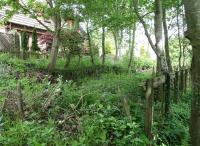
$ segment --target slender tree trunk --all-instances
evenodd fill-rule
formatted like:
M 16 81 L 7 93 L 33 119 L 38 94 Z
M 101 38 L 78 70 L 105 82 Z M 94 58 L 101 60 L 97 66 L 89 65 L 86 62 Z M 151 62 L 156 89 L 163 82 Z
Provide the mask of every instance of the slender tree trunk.
M 134 5 L 135 12 L 138 19 L 143 26 L 144 28 L 145 34 L 149 42 L 149 43 L 157 56 L 158 60 L 158 66 L 162 67 L 163 68 L 158 70 L 162 70 L 164 72 L 168 72 L 168 70 L 166 58 L 162 47 L 159 46 L 162 46 L 162 42 L 160 38 L 159 39 L 160 35 L 162 39 L 162 36 L 160 32 L 162 32 L 162 6 L 160 0 L 155 0 L 156 7 L 155 18 L 155 34 L 157 42 L 156 40 L 156 45 L 154 45 L 153 40 L 152 41 L 151 36 L 148 30 L 147 24 L 145 22 L 143 18 L 140 14 L 138 8 L 138 0 L 134 0 L 133 7 Z
M 105 27 L 102 27 L 102 65 L 105 65 Z
M 118 34 L 115 30 L 113 33 L 115 45 L 115 60 L 119 59 L 118 58 L 119 51 L 118 48 L 119 50 L 118 45 Z
M 166 59 L 163 47 L 163 44 L 162 39 L 163 41 L 162 35 L 163 31 L 162 20 L 163 16 L 162 9 L 162 5 L 161 0 L 155 0 L 155 16 L 154 20 L 155 30 L 155 38 L 156 42 L 155 47 L 158 49 L 156 50 L 160 50 L 160 56 L 157 56 L 157 72 L 162 72 L 166 70 L 167 67 L 168 69 Z
M 128 37 L 128 50 L 129 48 L 128 52 L 130 53 L 131 46 L 132 40 L 132 30 L 131 26 L 129 26 L 127 31 L 129 39 Z
M 123 30 L 120 30 L 119 34 L 120 38 L 119 41 L 119 45 L 118 46 L 119 48 L 118 51 L 119 49 L 118 53 L 118 57 L 121 57 L 122 56 L 121 52 L 122 54 L 123 44 Z
M 178 6 L 176 9 L 177 13 L 176 18 L 177 27 L 178 31 L 178 35 L 179 47 L 179 68 L 181 68 L 182 64 L 181 65 L 182 53 L 182 47 L 180 34 L 180 30 L 179 17 L 179 11 L 180 7 Z
M 134 22 L 133 27 L 132 38 L 130 48 L 130 54 L 129 58 L 130 56 L 128 65 L 129 71 L 131 69 L 133 61 L 134 54 L 135 40 L 135 36 L 136 26 L 136 22 Z
M 183 52 L 183 66 L 187 65 L 185 64 L 186 62 L 186 57 L 185 50 L 186 52 L 187 43 L 184 38 L 182 42 L 182 46 L 183 50 L 182 48 Z M 184 6 L 183 5 L 181 9 L 182 11 L 181 10 L 182 14 L 181 12 L 182 19 L 182 33 L 184 34 L 186 24 L 185 23 L 185 15 Z
M 92 65 L 94 65 L 94 60 L 93 51 L 91 43 L 90 30 L 89 31 L 88 21 L 86 26 L 87 28 L 87 35 L 88 41 L 89 49 L 91 60 Z
M 184 6 L 185 6 L 186 18 L 187 25 L 188 29 L 185 33 L 185 35 L 190 41 L 192 45 L 193 56 L 192 61 L 192 84 L 193 94 L 192 105 L 190 127 L 191 142 L 190 143 L 191 146 L 200 146 L 200 56 L 199 58 L 200 50 L 200 0 L 183 0 Z
M 165 44 L 165 52 L 168 68 L 170 73 L 171 71 L 172 73 L 172 68 L 170 55 L 169 50 L 169 45 L 168 30 L 166 16 L 166 11 L 164 7 L 163 9 L 163 26 L 164 30 Z
M 49 72 L 52 72 L 54 70 L 56 62 L 56 58 L 57 58 L 58 51 L 60 44 L 60 39 L 61 23 L 61 19 L 59 14 L 58 13 L 55 17 L 54 15 L 53 23 L 54 21 L 54 29 L 53 38 L 53 42 L 51 50 L 50 59 L 48 67 Z

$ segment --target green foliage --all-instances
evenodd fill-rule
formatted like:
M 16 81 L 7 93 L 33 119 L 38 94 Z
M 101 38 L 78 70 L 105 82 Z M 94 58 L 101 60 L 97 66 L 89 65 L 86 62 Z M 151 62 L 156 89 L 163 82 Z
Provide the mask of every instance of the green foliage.
M 0 102 L 2 105 L 10 90 L 15 96 L 17 80 L 22 83 L 23 98 L 25 106 L 25 116 L 22 122 L 5 115 L 0 117 L 0 145 L 46 145 L 99 146 L 105 145 L 128 146 L 140 146 L 147 145 L 147 141 L 143 131 L 144 100 L 145 94 L 141 88 L 144 84 L 145 80 L 150 77 L 148 73 L 143 73 L 127 74 L 128 58 L 126 55 L 122 60 L 114 62 L 109 56 L 104 67 L 100 66 L 99 58 L 95 60 L 96 66 L 91 66 L 88 56 L 84 56 L 78 67 L 76 64 L 77 58 L 73 58 L 68 70 L 63 68 L 64 64 L 64 59 L 60 58 L 57 61 L 57 67 L 55 71 L 52 75 L 48 74 L 45 69 L 48 63 L 47 59 L 42 58 L 38 59 L 33 57 L 26 60 L 22 60 L 7 54 L 0 54 Z M 105 28 L 106 32 L 123 30 L 125 41 L 127 33 L 125 31 L 136 22 L 132 0 L 50 0 L 45 3 L 39 0 L 28 0 L 24 3 L 20 3 L 12 0 L 0 0 L 0 8 L 8 5 L 11 9 L 7 13 L 4 22 L 10 18 L 16 13 L 28 14 L 35 19 L 42 15 L 44 19 L 54 18 L 55 28 L 55 32 L 60 32 L 61 26 L 60 21 L 70 18 L 77 20 L 81 19 L 89 24 L 93 47 L 99 42 L 93 38 L 94 34 L 93 31 L 98 31 L 101 27 Z M 156 103 L 155 108 L 153 131 L 154 137 L 154 145 L 171 145 L 175 146 L 180 145 L 187 145 L 189 137 L 188 133 L 190 94 L 186 95 L 179 103 L 172 103 L 169 117 L 165 119 L 160 119 L 160 103 Z M 81 55 L 82 43 L 85 38 L 76 31 L 78 24 L 77 22 L 73 30 L 61 30 L 61 35 L 58 33 L 61 43 L 66 51 L 70 52 L 73 55 Z M 136 71 L 142 72 L 155 66 L 155 62 L 149 59 L 144 47 L 141 47 L 141 58 L 134 58 L 134 65 Z M 153 15 L 147 15 L 154 11 L 154 1 L 141 0 L 138 5 L 141 16 L 151 20 Z M 179 49 L 177 38 L 171 40 L 170 49 L 173 65 L 178 65 Z M 166 10 L 173 9 L 182 1 L 164 1 L 163 5 Z M 22 47 L 24 51 L 28 51 L 28 35 L 22 31 Z M 32 50 L 38 51 L 36 30 L 33 31 L 33 39 Z M 189 63 L 191 57 L 189 53 L 191 49 L 186 49 L 185 57 L 185 62 Z M 106 53 L 111 53 L 112 47 L 110 44 L 106 42 Z M 54 34 L 47 25 L 47 29 L 50 33 Z M 145 26 L 149 29 L 152 25 L 148 24 Z M 18 73 L 20 78 L 16 80 Z M 76 77 L 76 81 L 70 81 Z
M 149 56 L 147 51 L 146 51 L 144 46 L 142 46 L 140 50 L 140 57 L 143 58 L 148 58 Z
M 82 53 L 83 45 L 84 37 L 78 32 L 76 31 L 78 30 L 71 29 L 73 30 L 66 29 L 68 30 L 63 31 L 61 35 L 62 40 L 61 38 L 62 46 L 66 49 L 64 50 L 68 50 L 68 52 L 72 55 L 78 55 Z
M 182 97 L 182 100 L 177 103 L 174 103 L 171 105 L 171 109 L 170 113 L 171 113 L 167 119 L 160 120 L 160 118 L 155 119 L 158 120 L 155 124 L 156 127 L 155 130 L 158 135 L 157 140 L 158 145 L 160 145 L 162 143 L 167 145 L 183 146 L 187 146 L 189 141 L 189 127 L 188 123 L 189 123 L 191 101 L 192 95 L 191 91 L 190 91 Z
M 22 60 L 9 54 L 0 54 L 0 62 L 8 65 L 12 67 L 14 67 L 14 71 L 19 72 L 24 72 L 29 69 L 45 69 L 48 63 L 48 60 L 43 58 L 37 59 L 33 57 L 34 58 L 29 58 L 25 60 Z
M 120 75 L 113 73 L 106 73 L 103 75 L 92 78 L 91 77 L 82 79 L 77 82 L 69 81 L 64 81 L 61 77 L 52 82 L 49 78 L 42 75 L 38 76 L 33 72 L 27 76 L 22 76 L 26 70 L 22 70 L 20 81 L 22 83 L 23 95 L 27 111 L 25 122 L 19 122 L 15 121 L 11 122 L 5 117 L 3 126 L 4 132 L 1 133 L 0 143 L 4 145 L 67 145 L 65 144 L 74 145 L 100 145 L 105 144 L 124 145 L 142 145 L 146 143 L 146 139 L 141 129 L 141 125 L 133 118 L 133 122 L 128 118 L 124 109 L 122 102 L 123 97 L 129 98 L 135 101 L 138 101 L 138 96 L 140 100 L 139 88 L 137 85 L 149 75 L 137 74 L 133 77 L 128 76 L 124 73 Z M 30 65 L 40 66 L 35 59 L 23 60 L 17 59 L 19 64 L 14 64 L 9 54 L 4 54 L 0 56 L 5 58 L 0 60 L 7 64 L 11 64 L 13 70 L 20 68 L 25 68 L 26 64 L 32 64 Z M 15 76 L 9 75 L 9 78 L 0 81 L 1 88 L 7 90 L 5 86 L 9 86 L 15 92 L 16 84 Z M 129 102 L 131 109 L 130 113 L 136 113 L 138 112 L 137 105 Z M 50 99 L 51 103 L 50 106 L 45 110 L 43 109 L 45 104 Z M 64 117 L 69 117 L 69 119 L 62 123 Z M 18 58 L 12 57 L 14 61 Z M 137 117 L 142 118 L 138 113 Z M 66 133 L 64 138 L 62 133 Z M 42 64 L 43 62 L 39 61 L 38 63 Z
M 106 42 L 105 47 L 105 53 L 108 54 L 112 52 L 113 48 L 109 42 Z
M 171 40 L 170 43 L 170 54 L 172 62 L 173 67 L 174 66 L 178 66 L 179 63 L 180 51 L 179 41 L 178 38 L 175 38 Z M 182 50 L 181 64 L 183 64 L 183 60 L 187 66 L 188 65 L 191 63 L 192 54 L 190 53 L 192 52 L 191 50 L 191 46 L 189 44 L 188 40 L 187 40 L 183 38 L 181 38 L 182 45 L 182 49 L 184 46 L 184 55 Z
M 155 61 L 151 59 L 147 58 L 142 58 L 138 57 L 140 58 L 135 58 L 135 66 L 136 70 L 138 68 L 150 69 L 156 66 L 155 63 Z
M 79 135 L 77 140 L 72 142 L 75 145 L 114 145 L 119 146 L 124 145 L 131 146 L 133 145 L 138 146 L 145 145 L 147 141 L 145 137 L 145 136 L 140 133 L 141 129 L 139 127 L 135 122 L 131 122 L 127 119 L 120 119 L 113 116 L 111 114 L 115 112 L 118 112 L 116 108 L 109 105 L 105 108 L 102 104 L 98 105 L 97 104 L 98 108 L 96 113 L 91 113 L 94 115 L 92 116 L 88 115 L 84 116 L 81 120 L 81 124 L 80 135 Z M 91 107 L 89 108 L 93 108 L 95 107 Z
M 21 38 L 22 48 L 24 51 L 28 51 L 28 36 L 26 32 L 22 32 L 21 34 Z
M 32 35 L 32 51 L 39 51 L 40 50 L 38 46 L 37 35 L 36 29 L 34 29 Z
M 147 73 L 137 73 L 129 75 L 125 72 L 115 73 L 114 70 L 118 70 L 119 66 L 124 66 L 126 58 L 115 66 L 109 65 L 112 69 L 111 72 L 102 72 L 94 76 L 80 76 L 77 81 L 66 80 L 61 76 L 57 77 L 48 75 L 38 71 L 37 69 L 44 69 L 48 61 L 45 59 L 30 58 L 26 60 L 22 60 L 7 54 L 0 54 L 1 67 L 10 66 L 12 69 L 7 68 L 8 72 L 0 76 L 0 92 L 15 91 L 17 82 L 15 78 L 15 73 L 20 72 L 20 81 L 22 85 L 23 97 L 26 112 L 26 116 L 23 122 L 9 119 L 6 114 L 0 122 L 0 129 L 2 129 L 0 135 L 0 144 L 5 145 L 56 145 L 60 146 L 65 145 L 79 146 L 108 145 L 113 145 L 120 146 L 127 145 L 142 146 L 147 144 L 147 139 L 144 135 L 143 129 L 144 103 L 145 92 L 141 91 L 141 86 L 147 78 L 151 75 Z M 188 138 L 188 132 L 189 108 L 190 94 L 186 94 L 181 100 L 181 102 L 171 104 L 171 114 L 167 120 L 161 120 L 157 104 L 155 107 L 154 129 L 153 130 L 155 137 L 154 145 L 181 145 L 186 145 Z M 83 70 L 89 67 L 89 57 L 84 57 L 81 63 Z M 59 58 L 57 66 L 60 70 L 63 65 L 63 60 Z M 69 69 L 77 72 L 78 69 L 73 62 Z M 6 97 L 0 94 L 0 103 L 2 103 Z M 145 66 L 140 63 L 138 63 L 138 67 Z M 90 70 L 87 72 L 89 75 Z M 139 61 L 135 59 L 137 63 Z
M 147 57 L 134 57 L 133 60 L 134 67 L 137 71 L 137 69 L 141 70 L 139 69 L 147 70 L 152 68 L 156 66 L 156 64 L 155 60 L 153 60 Z M 123 66 L 127 67 L 129 62 L 129 56 L 127 55 L 123 57 L 123 60 L 118 63 L 117 64 L 117 65 L 122 66 Z
M 16 146 L 21 145 L 19 146 L 26 145 L 39 145 L 43 146 L 54 145 L 65 145 L 64 141 L 64 137 L 61 138 L 59 134 L 56 131 L 55 126 L 53 121 L 49 120 L 46 124 L 42 123 L 34 122 L 35 121 L 30 122 L 30 121 L 19 122 L 13 123 L 15 122 L 6 122 L 4 126 L 4 132 L 0 134 L 0 144 L 6 146 L 11 146 L 9 145 Z

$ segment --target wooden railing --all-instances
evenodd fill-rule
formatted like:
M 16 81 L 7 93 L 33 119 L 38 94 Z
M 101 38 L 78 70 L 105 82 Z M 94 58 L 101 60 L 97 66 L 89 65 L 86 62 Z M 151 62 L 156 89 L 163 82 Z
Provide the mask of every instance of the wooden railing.
M 144 124 L 144 128 L 145 134 L 150 141 L 153 139 L 152 127 L 153 123 L 154 104 L 154 100 L 158 100 L 162 102 L 161 111 L 161 116 L 166 117 L 170 112 L 170 105 L 172 101 L 178 102 L 177 101 L 179 100 L 183 93 L 185 93 L 188 88 L 190 87 L 191 77 L 190 68 L 184 68 L 174 72 L 174 73 L 157 76 L 155 75 L 155 71 L 153 71 L 152 76 L 151 78 L 147 80 L 145 85 L 146 93 L 145 111 Z

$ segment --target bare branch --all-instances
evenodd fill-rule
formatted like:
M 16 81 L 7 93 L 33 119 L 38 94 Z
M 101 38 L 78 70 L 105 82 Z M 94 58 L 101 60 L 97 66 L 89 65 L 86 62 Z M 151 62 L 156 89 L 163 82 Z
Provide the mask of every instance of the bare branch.
M 142 16 L 141 17 L 143 18 L 148 15 L 154 12 L 152 11 L 150 12 L 149 12 L 145 14 Z

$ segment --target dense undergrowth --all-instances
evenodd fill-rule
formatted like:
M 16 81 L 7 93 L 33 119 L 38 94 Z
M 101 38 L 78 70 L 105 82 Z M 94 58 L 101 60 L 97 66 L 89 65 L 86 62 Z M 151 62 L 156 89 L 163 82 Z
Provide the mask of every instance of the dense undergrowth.
M 25 60 L 18 59 L 7 54 L 1 54 L 0 59 L 1 64 L 0 67 L 0 103 L 4 105 L 3 114 L 0 119 L 0 145 L 11 146 L 25 145 L 36 146 L 45 146 L 56 145 L 61 146 L 65 145 L 74 146 L 143 146 L 148 143 L 143 131 L 144 101 L 145 92 L 142 87 L 145 80 L 149 78 L 149 73 L 141 73 L 127 74 L 127 70 L 120 63 L 114 66 L 111 64 L 107 64 L 107 70 L 98 70 L 98 60 L 93 75 L 85 76 L 90 68 L 89 59 L 84 59 L 78 67 L 72 62 L 71 66 L 67 69 L 62 70 L 63 62 L 60 58 L 58 62 L 56 76 L 52 76 L 45 72 L 40 72 L 47 66 L 47 60 L 34 58 Z M 190 93 L 186 93 L 179 102 L 171 104 L 171 113 L 168 119 L 165 119 L 160 116 L 160 112 L 156 104 L 155 108 L 154 134 L 155 139 L 153 145 L 174 146 L 186 146 L 188 141 L 188 126 L 190 98 Z M 20 82 L 22 86 L 22 90 L 24 106 L 24 116 L 23 120 L 20 119 L 15 108 L 15 103 L 16 85 Z M 75 74 L 76 80 L 75 82 L 71 76 L 67 76 L 67 71 L 71 70 L 71 75 L 73 70 L 87 70 Z

